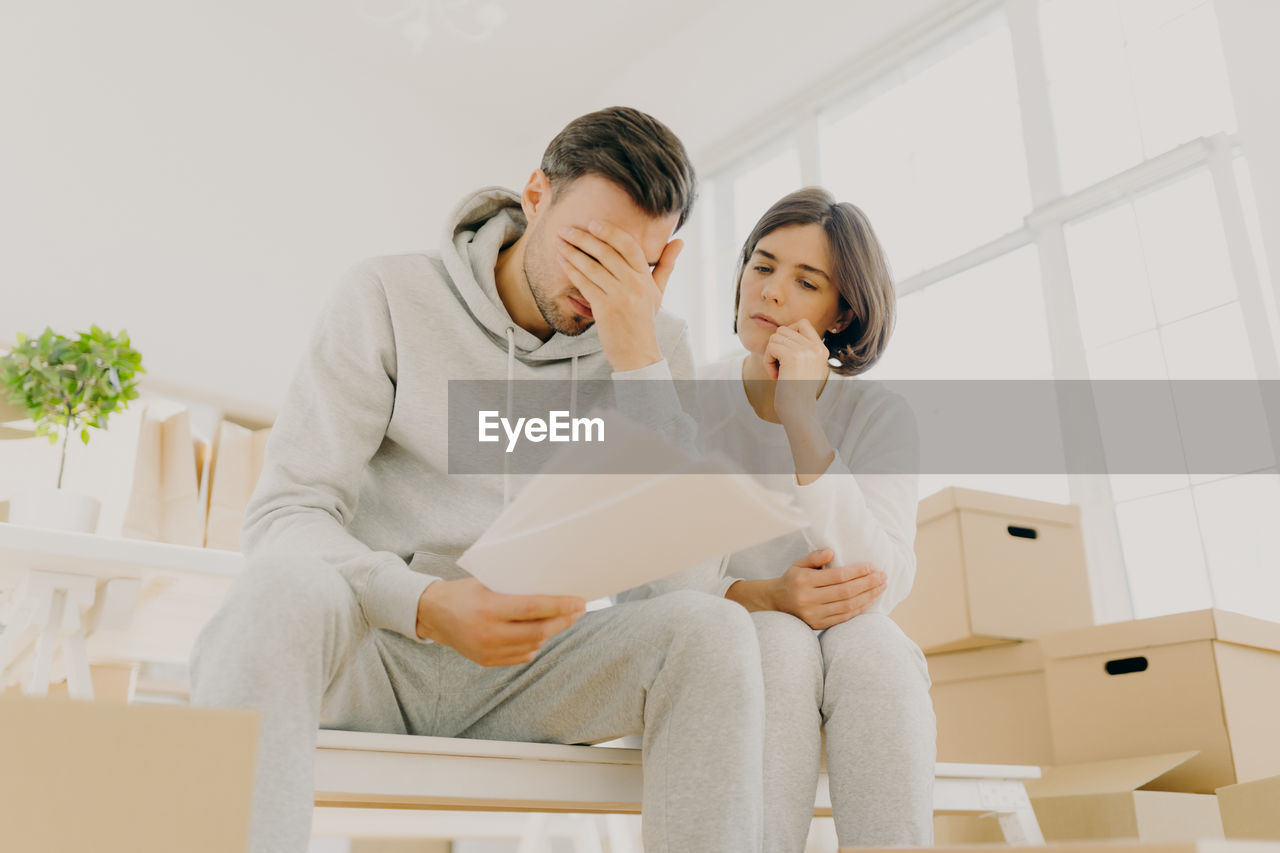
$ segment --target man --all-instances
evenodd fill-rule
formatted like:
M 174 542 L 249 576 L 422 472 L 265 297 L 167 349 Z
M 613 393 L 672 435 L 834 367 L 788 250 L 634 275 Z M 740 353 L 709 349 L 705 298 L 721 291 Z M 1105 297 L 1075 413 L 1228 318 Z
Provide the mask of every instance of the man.
M 250 844 L 254 853 L 294 853 L 307 845 L 313 789 L 312 757 L 318 727 L 513 740 L 584 743 L 644 732 L 644 836 L 647 851 L 752 851 L 760 848 L 763 696 L 757 645 L 749 614 L 732 602 L 686 591 L 586 613 L 581 598 L 495 594 L 457 568 L 455 560 L 499 514 L 504 497 L 501 477 L 447 475 L 447 383 L 449 379 L 690 379 L 693 370 L 684 325 L 657 307 L 682 243 L 670 236 L 687 219 L 694 195 L 694 173 L 681 143 L 662 123 L 633 109 L 613 108 L 580 117 L 554 138 L 521 195 L 489 188 L 465 200 L 450 221 L 438 256 L 418 253 L 367 260 L 347 275 L 323 314 L 273 430 L 261 479 L 247 513 L 242 539 L 249 567 L 198 642 L 192 660 L 193 701 L 200 705 L 255 708 L 263 714 Z M 629 412 L 662 430 L 661 406 Z M 610 554 L 574 554 L 607 565 Z

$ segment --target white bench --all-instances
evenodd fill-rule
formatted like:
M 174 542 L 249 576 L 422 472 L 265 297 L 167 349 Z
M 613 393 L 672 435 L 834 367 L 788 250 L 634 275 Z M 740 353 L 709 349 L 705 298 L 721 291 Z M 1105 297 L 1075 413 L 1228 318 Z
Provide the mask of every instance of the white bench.
M 316 752 L 316 807 L 324 812 L 327 827 L 342 827 L 342 809 L 352 809 L 353 821 L 363 820 L 368 809 L 562 812 L 608 814 L 639 814 L 642 786 L 640 749 L 507 742 L 322 730 Z M 938 763 L 934 791 L 934 812 L 996 814 L 1008 843 L 1023 845 L 1044 843 L 1022 781 L 1041 777 L 1038 767 Z M 832 807 L 825 772 L 820 779 L 814 816 L 830 816 Z M 413 819 L 399 813 L 396 818 L 405 835 L 413 835 Z M 610 827 L 612 838 L 618 831 L 616 823 Z

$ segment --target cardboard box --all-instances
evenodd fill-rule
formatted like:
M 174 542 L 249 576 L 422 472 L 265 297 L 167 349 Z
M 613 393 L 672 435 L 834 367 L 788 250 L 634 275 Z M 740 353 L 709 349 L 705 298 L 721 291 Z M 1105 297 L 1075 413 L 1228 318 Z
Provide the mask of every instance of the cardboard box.
M 1149 783 L 1148 790 L 1212 794 L 1218 787 L 1280 774 L 1280 726 L 1276 725 L 1280 704 L 1280 624 L 1219 610 L 1205 610 L 1057 633 L 1041 637 L 1056 763 L 1074 763 L 1182 751 L 1196 751 L 1200 754 Z
M 1210 795 L 1155 791 L 1145 789 L 1151 782 L 1192 759 L 1196 752 L 1178 753 L 1045 768 L 1041 779 L 1027 781 L 1026 787 L 1045 838 L 1056 840 L 1127 838 L 1149 841 L 1191 841 L 1224 837 L 1216 799 Z
M 912 593 L 891 613 L 894 619 L 925 652 L 951 651 L 1038 637 L 1042 633 L 1094 624 L 1078 507 L 950 487 L 920 501 L 915 545 L 918 567 Z
M 1027 781 L 1026 788 L 1046 841 L 1064 841 L 1094 839 L 1127 839 L 1143 841 L 1192 841 L 1224 838 L 1217 800 L 1212 795 L 1163 792 L 1144 790 L 1148 783 L 1194 757 L 1194 752 L 1180 753 L 1044 768 L 1042 779 Z M 1004 839 L 997 820 L 993 816 L 942 815 L 935 817 L 935 844 L 995 843 Z
M 935 814 L 933 819 L 934 847 L 952 847 L 962 845 L 1001 844 L 1004 840 L 1003 832 L 996 818 L 991 815 L 965 814 Z
M 1263 841 L 1223 840 L 1206 840 L 1190 842 L 1137 842 L 1118 840 L 1115 841 L 1055 842 L 1040 846 L 1011 846 L 1003 844 L 981 844 L 955 848 L 966 853 L 1047 853 L 1280 853 L 1280 844 Z M 907 853 L 940 849 L 936 847 L 841 847 L 839 853 Z
M 1280 840 L 1280 775 L 1269 778 L 1222 787 L 1216 791 L 1226 838 L 1272 839 Z
M 0 779 L 0 849 L 46 853 L 226 853 L 246 850 L 258 724 L 256 713 L 170 706 L 122 705 L 0 696 L 0 756 L 4 756 Z
M 937 722 L 938 760 L 943 762 L 1011 764 L 1044 766 L 1053 762 L 1043 658 L 1039 645 L 1034 640 L 977 649 L 933 654 L 926 656 L 933 685 L 931 691 Z

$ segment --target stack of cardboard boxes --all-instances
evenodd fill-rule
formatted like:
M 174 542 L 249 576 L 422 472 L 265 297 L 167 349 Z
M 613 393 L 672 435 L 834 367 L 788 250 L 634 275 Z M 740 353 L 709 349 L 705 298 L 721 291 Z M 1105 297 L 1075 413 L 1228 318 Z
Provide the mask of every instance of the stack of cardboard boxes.
M 1045 777 L 1027 786 L 1046 840 L 1107 839 L 1176 842 L 1228 837 L 1280 838 L 1280 624 L 1216 609 L 1094 626 L 1078 508 L 953 488 L 921 501 L 917 539 L 918 572 L 913 593 L 892 615 L 927 654 L 932 678 L 940 761 L 1039 765 Z M 937 817 L 936 844 L 1001 841 L 1001 834 L 993 818 Z

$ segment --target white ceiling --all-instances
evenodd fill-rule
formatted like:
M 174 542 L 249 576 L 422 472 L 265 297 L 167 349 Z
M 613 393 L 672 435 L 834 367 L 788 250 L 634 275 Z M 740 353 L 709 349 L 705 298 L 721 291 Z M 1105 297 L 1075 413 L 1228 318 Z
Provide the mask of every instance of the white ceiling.
M 477 154 L 527 161 L 570 117 L 612 103 L 628 103 L 650 110 L 684 137 L 695 156 L 721 143 L 743 123 L 855 61 L 857 57 L 942 7 L 963 5 L 964 0 L 649 0 L 637 3 L 595 0 L 501 0 L 508 20 L 484 42 L 458 40 L 438 26 L 419 54 L 394 24 L 379 24 L 362 15 L 360 0 L 329 0 L 309 5 L 304 16 L 293 3 L 253 4 L 252 17 L 270 26 L 283 41 L 302 42 L 343 62 L 361 66 L 384 80 L 420 92 L 425 109 L 457 116 L 460 134 L 469 126 L 478 138 L 487 132 L 503 138 L 493 149 L 477 139 Z M 400 8 L 402 0 L 363 0 L 365 8 L 375 12 Z
M 457 39 L 438 24 L 419 54 L 394 24 L 383 24 L 367 18 L 362 9 L 376 14 L 406 7 L 402 0 L 328 0 L 308 5 L 305 15 L 296 15 L 296 3 L 254 4 L 253 17 L 286 38 L 303 40 L 346 61 L 362 65 L 383 77 L 416 89 L 429 99 L 472 105 L 481 102 L 534 109 L 540 101 L 558 102 L 588 96 L 660 44 L 674 31 L 726 4 L 726 0 L 646 0 L 642 3 L 610 3 L 599 0 L 499 0 L 507 15 L 505 23 L 487 39 L 477 42 Z M 454 15 L 461 25 L 467 21 L 466 11 Z

